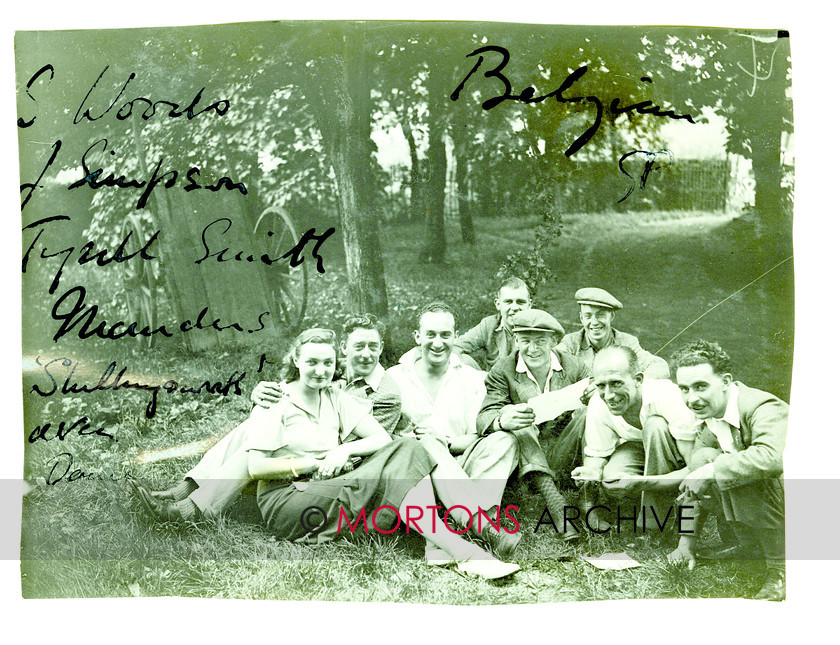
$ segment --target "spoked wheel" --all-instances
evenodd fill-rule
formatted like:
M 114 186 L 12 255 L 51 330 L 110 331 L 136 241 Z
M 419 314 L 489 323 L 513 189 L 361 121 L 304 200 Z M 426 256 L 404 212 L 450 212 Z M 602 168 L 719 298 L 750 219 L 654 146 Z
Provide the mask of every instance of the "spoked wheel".
M 278 265 L 264 272 L 271 291 L 272 301 L 277 309 L 278 315 L 283 325 L 295 333 L 299 331 L 306 309 L 308 294 L 308 273 L 305 262 L 297 267 L 282 266 Z M 267 243 L 268 255 L 274 259 L 281 256 L 295 246 L 299 240 L 292 219 L 282 207 L 268 207 L 258 217 L 254 230 L 256 238 Z
M 160 277 L 157 262 L 134 259 L 122 263 L 123 273 L 123 283 L 125 287 L 125 301 L 128 311 L 128 321 L 137 321 L 139 330 L 147 325 L 151 331 L 156 328 L 158 320 L 158 309 L 156 293 Z M 121 237 L 125 237 L 130 233 L 133 244 L 139 244 L 145 237 L 143 223 L 135 214 L 129 214 L 124 221 L 121 232 Z M 142 336 L 137 336 L 139 341 L 147 346 L 152 346 L 155 336 Z

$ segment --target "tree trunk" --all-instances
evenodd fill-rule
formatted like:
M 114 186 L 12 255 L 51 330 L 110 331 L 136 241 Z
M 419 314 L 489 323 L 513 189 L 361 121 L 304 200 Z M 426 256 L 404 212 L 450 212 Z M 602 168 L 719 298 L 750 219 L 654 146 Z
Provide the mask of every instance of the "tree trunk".
M 429 104 L 429 144 L 428 155 L 430 167 L 430 177 L 425 195 L 426 225 L 425 241 L 420 257 L 421 261 L 439 264 L 445 263 L 446 242 L 445 227 L 445 199 L 447 164 L 444 138 L 446 130 L 445 115 L 443 102 L 446 98 L 445 87 L 441 82 L 440 71 L 432 67 L 428 77 Z
M 416 138 L 409 122 L 408 119 L 402 119 L 400 123 L 403 134 L 409 146 L 410 166 L 410 181 L 411 193 L 409 211 L 409 221 L 414 222 L 424 221 L 423 194 L 423 183 L 420 170 L 420 163 L 418 158 Z
M 781 119 L 778 127 L 768 127 L 750 134 L 750 139 L 753 149 L 752 159 L 755 182 L 755 210 L 757 217 L 757 232 L 760 237 L 767 238 L 769 242 L 776 242 L 781 235 L 791 236 L 791 211 L 786 194 L 781 185 L 782 176 L 781 153 Z
M 469 187 L 469 163 L 466 152 L 468 147 L 462 142 L 455 142 L 455 166 L 458 202 L 458 208 L 462 242 L 472 245 L 476 244 L 476 239 L 472 215 Z
M 785 117 L 792 119 L 790 102 L 783 98 L 785 90 L 785 56 L 777 56 L 774 61 L 775 69 L 768 69 L 771 78 L 757 82 L 754 96 L 750 98 L 755 107 L 747 124 L 747 134 L 752 152 L 751 156 L 755 181 L 755 212 L 757 216 L 757 234 L 771 244 L 790 240 L 792 225 L 792 205 L 782 185 L 783 169 L 781 161 L 781 136 L 785 126 Z
M 368 312 L 384 318 L 388 312 L 387 298 L 382 253 L 379 238 L 379 219 L 374 211 L 372 190 L 374 179 L 371 169 L 373 144 L 370 137 L 370 57 L 357 31 L 352 31 L 345 37 L 341 55 L 325 60 L 316 80 L 323 84 L 323 100 L 316 108 L 319 125 L 334 169 L 338 191 L 339 217 L 342 230 L 348 278 L 348 307 L 355 312 Z

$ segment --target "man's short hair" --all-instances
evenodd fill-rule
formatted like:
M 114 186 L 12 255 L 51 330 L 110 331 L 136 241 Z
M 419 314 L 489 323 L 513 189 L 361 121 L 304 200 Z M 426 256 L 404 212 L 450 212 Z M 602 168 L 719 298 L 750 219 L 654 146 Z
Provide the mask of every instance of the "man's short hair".
M 732 362 L 730 356 L 716 343 L 703 340 L 697 340 L 683 345 L 673 353 L 671 360 L 675 371 L 679 367 L 693 366 L 708 363 L 716 374 L 721 375 L 732 372 Z
M 630 374 L 634 375 L 641 372 L 640 366 L 637 354 L 629 347 L 621 345 L 613 345 L 599 351 L 595 357 L 595 362 L 597 362 L 600 356 L 602 361 L 604 356 L 609 356 L 610 353 L 621 353 L 625 358 Z
M 344 339 L 348 338 L 351 333 L 357 329 L 361 329 L 376 330 L 379 334 L 381 339 L 385 338 L 386 327 L 375 315 L 367 313 L 361 314 L 353 314 L 348 316 L 342 328 Z
M 458 319 L 454 311 L 446 304 L 442 302 L 436 301 L 425 305 L 419 312 L 416 321 L 416 327 L 419 331 L 421 318 L 427 313 L 449 313 L 453 318 L 455 328 L 457 331 Z
M 528 285 L 525 281 L 518 277 L 514 276 L 510 276 L 500 283 L 497 290 L 497 295 L 500 293 L 502 288 L 507 288 L 516 289 L 525 288 L 528 293 L 530 299 L 530 289 Z

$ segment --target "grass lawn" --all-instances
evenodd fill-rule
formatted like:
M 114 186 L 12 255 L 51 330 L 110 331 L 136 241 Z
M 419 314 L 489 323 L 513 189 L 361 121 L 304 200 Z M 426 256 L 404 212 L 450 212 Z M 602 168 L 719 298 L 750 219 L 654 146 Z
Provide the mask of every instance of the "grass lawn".
M 588 535 L 572 547 L 561 544 L 547 526 L 534 533 L 542 507 L 537 496 L 518 485 L 510 486 L 504 503 L 516 504 L 523 537 L 516 559 L 523 570 L 510 579 L 492 584 L 424 565 L 422 540 L 415 535 L 376 536 L 309 548 L 276 540 L 247 511 L 191 528 L 151 524 L 132 500 L 124 482 L 63 481 L 53 486 L 36 486 L 23 499 L 22 588 L 25 597 L 193 596 L 466 604 L 503 604 L 627 598 L 690 597 L 751 597 L 761 585 L 761 566 L 753 562 L 706 562 L 693 571 L 665 564 L 664 556 L 675 544 L 675 536 Z M 719 341 L 733 356 L 739 380 L 788 398 L 793 338 L 793 265 L 788 260 L 746 289 L 738 291 L 789 255 L 789 251 L 745 246 L 738 223 L 707 215 L 664 216 L 623 214 L 571 216 L 548 260 L 556 275 L 539 290 L 535 304 L 554 313 L 569 331 L 577 328 L 573 293 L 581 286 L 603 286 L 626 303 L 615 327 L 637 335 L 645 348 L 655 352 L 687 325 L 723 301 L 662 352 L 664 357 L 681 342 L 699 336 Z M 200 458 L 198 453 L 138 463 L 137 455 L 201 440 L 232 428 L 248 414 L 247 397 L 161 397 L 155 419 L 142 415 L 149 395 L 123 391 L 64 397 L 45 413 L 60 418 L 85 415 L 110 429 L 118 441 L 72 435 L 61 441 L 37 442 L 27 446 L 25 476 L 37 478 L 56 455 L 69 450 L 85 472 L 126 473 L 164 487 L 175 480 Z M 382 233 L 392 318 L 390 360 L 413 345 L 411 332 L 418 307 L 435 298 L 454 305 L 463 331 L 492 311 L 493 276 L 507 253 L 530 242 L 534 222 L 501 218 L 476 220 L 479 242 L 475 249 L 451 240 L 445 268 L 417 263 L 418 226 L 387 226 Z M 192 354 L 170 347 L 146 349 L 123 343 L 101 354 L 104 367 L 111 359 L 148 375 L 176 375 L 182 381 L 222 380 L 239 365 L 249 370 L 241 388 L 247 394 L 259 378 L 272 378 L 271 372 L 254 373 L 261 351 L 279 360 L 278 347 L 258 347 Z M 339 253 L 327 258 L 327 274 L 315 277 L 307 320 L 313 324 L 335 325 L 341 307 L 343 261 Z M 639 569 L 599 571 L 577 556 L 626 551 L 643 563 Z M 28 419 L 41 418 L 43 402 L 29 400 Z M 718 538 L 712 522 L 705 537 L 712 543 Z M 457 240 L 454 224 L 448 239 Z

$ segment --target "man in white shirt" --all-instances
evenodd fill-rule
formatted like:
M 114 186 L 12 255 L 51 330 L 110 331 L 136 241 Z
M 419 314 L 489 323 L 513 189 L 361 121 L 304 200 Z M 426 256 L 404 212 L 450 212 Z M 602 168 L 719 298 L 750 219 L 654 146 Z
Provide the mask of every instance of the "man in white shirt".
M 417 346 L 401 357 L 399 364 L 387 370 L 386 374 L 394 379 L 400 388 L 404 413 L 415 426 L 414 432 L 437 464 L 431 476 L 438 497 L 451 511 L 451 516 L 464 526 L 481 510 L 495 519 L 508 478 L 517 465 L 518 451 L 516 439 L 505 433 L 495 433 L 487 437 L 479 437 L 476 427 L 476 419 L 485 396 L 484 373 L 466 365 L 452 351 L 456 335 L 455 316 L 449 307 L 441 303 L 432 303 L 421 311 L 414 334 Z M 501 557 L 511 554 L 519 538 L 519 534 L 508 534 L 503 531 L 481 536 L 503 543 L 495 546 Z M 488 524 L 484 519 L 482 528 Z
M 653 528 L 654 522 L 661 528 L 677 515 L 671 509 L 679 485 L 688 471 L 685 465 L 690 457 L 696 431 L 693 415 L 684 403 L 678 387 L 668 380 L 644 378 L 636 354 L 630 347 L 612 346 L 603 349 L 596 355 L 593 365 L 593 381 L 597 394 L 591 398 L 588 405 L 584 435 L 584 464 L 572 472 L 572 477 L 585 482 L 600 482 L 608 496 L 621 500 L 644 492 L 648 494 L 642 505 L 641 514 L 634 508 L 641 526 Z M 648 510 L 655 515 L 648 522 Z

